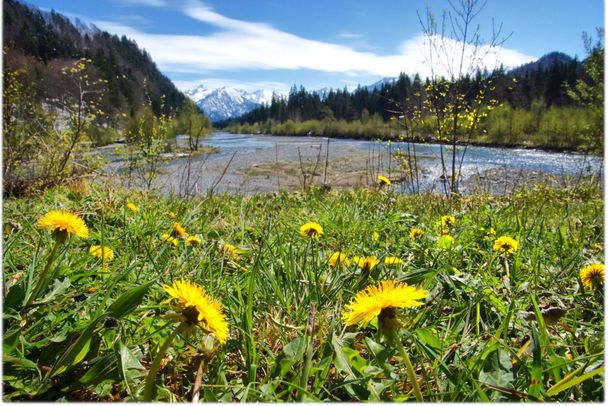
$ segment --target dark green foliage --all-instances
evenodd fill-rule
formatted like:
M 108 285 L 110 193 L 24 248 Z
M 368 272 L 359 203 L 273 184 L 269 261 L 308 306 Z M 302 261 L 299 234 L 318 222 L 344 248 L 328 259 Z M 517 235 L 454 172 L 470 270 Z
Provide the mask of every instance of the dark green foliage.
M 120 124 L 122 113 L 139 109 L 143 104 L 147 104 L 144 86 L 146 80 L 155 115 L 161 114 L 161 103 L 165 113 L 182 105 L 186 96 L 177 90 L 171 81 L 160 72 L 146 51 L 139 48 L 135 42 L 126 38 L 108 34 L 93 27 L 89 33 L 82 33 L 65 17 L 53 11 L 47 14 L 14 0 L 4 0 L 3 5 L 4 67 L 12 69 L 27 67 L 34 81 L 40 81 L 40 97 L 52 99 L 60 97 L 65 88 L 63 82 L 54 80 L 61 67 L 81 58 L 92 59 L 90 78 L 104 80 L 107 87 L 102 105 L 106 114 L 103 120 L 103 124 L 115 127 Z M 164 99 L 162 104 L 160 99 L 164 94 Z
M 573 87 L 569 85 L 567 88 L 568 95 L 579 105 L 586 109 L 590 113 L 591 117 L 584 129 L 577 133 L 584 139 L 583 148 L 595 153 L 599 153 L 603 152 L 604 124 L 604 42 L 604 36 L 603 29 L 597 29 L 597 42 L 593 45 L 590 37 L 585 32 L 583 38 L 588 57 L 583 64 L 583 77 L 578 79 Z

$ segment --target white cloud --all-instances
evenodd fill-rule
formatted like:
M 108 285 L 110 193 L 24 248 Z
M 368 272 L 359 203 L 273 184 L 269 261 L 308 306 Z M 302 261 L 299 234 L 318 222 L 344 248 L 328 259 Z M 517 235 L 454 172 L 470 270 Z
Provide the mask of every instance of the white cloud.
M 428 76 L 438 75 L 449 77 L 457 77 L 474 74 L 478 68 L 484 68 L 490 71 L 497 68 L 502 64 L 506 67 L 515 67 L 531 61 L 537 59 L 523 54 L 515 50 L 502 47 L 479 44 L 468 44 L 463 47 L 463 43 L 450 38 L 443 38 L 438 35 L 426 37 L 421 34 L 411 40 L 404 42 L 401 47 L 401 53 L 406 54 L 421 54 L 424 61 L 422 71 Z
M 411 74 L 418 73 L 424 77 L 431 73 L 425 58 L 425 38 L 419 35 L 402 43 L 397 53 L 385 55 L 367 51 L 359 51 L 344 45 L 307 39 L 275 28 L 268 24 L 238 20 L 221 15 L 200 2 L 192 0 L 180 7 L 182 13 L 205 24 L 217 28 L 216 32 L 205 35 L 170 35 L 149 33 L 116 23 L 100 21 L 94 24 L 108 31 L 125 35 L 135 40 L 139 46 L 145 48 L 163 71 L 196 73 L 214 71 L 247 69 L 256 70 L 289 69 L 308 69 L 325 72 L 340 73 L 355 77 L 361 74 L 384 76 L 395 76 L 401 72 Z M 507 67 L 520 65 L 535 59 L 516 50 L 503 48 L 498 51 L 493 61 L 490 54 L 480 62 L 489 69 L 501 63 Z

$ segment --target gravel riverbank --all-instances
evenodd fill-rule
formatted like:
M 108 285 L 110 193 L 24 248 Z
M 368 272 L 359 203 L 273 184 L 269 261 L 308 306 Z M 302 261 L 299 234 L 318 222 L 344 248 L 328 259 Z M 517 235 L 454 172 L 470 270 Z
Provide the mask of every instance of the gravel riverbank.
M 350 140 L 338 140 L 316 137 L 288 137 L 253 135 L 245 137 L 221 134 L 204 141 L 203 145 L 209 146 L 216 152 L 199 154 L 189 159 L 178 155 L 165 161 L 161 172 L 152 183 L 152 187 L 164 193 L 187 195 L 215 193 L 262 193 L 297 190 L 301 190 L 306 187 L 326 185 L 334 189 L 376 185 L 376 177 L 381 174 L 395 181 L 392 187 L 405 192 L 411 190 L 407 182 L 399 182 L 405 176 L 397 160 L 388 158 L 396 152 L 396 147 L 388 149 L 385 143 Z M 581 160 L 580 170 L 558 173 L 529 168 L 516 167 L 495 162 L 490 166 L 472 163 L 464 164 L 462 186 L 469 191 L 480 191 L 502 194 L 532 183 L 552 184 L 559 187 L 582 176 L 603 176 L 601 165 L 594 161 L 586 169 Z M 441 193 L 444 189 L 439 161 L 436 157 L 420 152 L 418 163 L 420 169 L 419 184 L 420 190 L 433 190 Z M 128 175 L 126 160 L 113 159 L 105 168 L 106 179 L 120 186 L 133 187 L 146 187 L 146 181 L 137 170 Z M 477 152 L 467 152 L 473 159 Z M 557 160 L 565 158 L 555 156 Z

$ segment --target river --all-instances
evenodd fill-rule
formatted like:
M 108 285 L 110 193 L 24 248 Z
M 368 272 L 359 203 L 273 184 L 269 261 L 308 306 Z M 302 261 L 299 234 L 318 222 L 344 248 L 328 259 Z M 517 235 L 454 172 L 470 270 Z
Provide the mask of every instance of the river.
M 314 137 L 279 136 L 215 132 L 201 142 L 202 146 L 211 147 L 218 152 L 198 155 L 191 160 L 182 157 L 170 160 L 163 172 L 154 182 L 154 186 L 162 191 L 181 194 L 226 193 L 253 193 L 300 189 L 306 186 L 326 184 L 338 188 L 375 184 L 377 174 L 382 174 L 392 179 L 404 179 L 397 161 L 389 159 L 390 154 L 394 154 L 398 149 L 406 150 L 407 144 L 394 142 L 390 144 L 371 141 Z M 557 185 L 575 181 L 581 177 L 595 176 L 600 182 L 603 177 L 603 158 L 574 153 L 545 151 L 533 149 L 515 149 L 469 146 L 466 151 L 461 171 L 463 188 L 469 191 L 486 191 L 494 193 L 506 193 L 520 184 L 552 182 Z M 416 188 L 422 191 L 434 190 L 440 192 L 444 190 L 440 160 L 440 146 L 436 144 L 415 144 L 420 172 Z M 119 160 L 107 165 L 106 173 L 116 175 L 124 165 Z M 392 187 L 410 193 L 413 185 L 407 182 L 396 182 Z M 176 146 L 187 146 L 187 136 L 177 136 Z

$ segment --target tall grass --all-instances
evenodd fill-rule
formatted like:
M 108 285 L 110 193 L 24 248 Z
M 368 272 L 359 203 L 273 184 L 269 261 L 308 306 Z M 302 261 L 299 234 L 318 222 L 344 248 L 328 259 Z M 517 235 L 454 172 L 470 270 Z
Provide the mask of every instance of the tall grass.
M 435 195 L 406 196 L 389 191 L 362 190 L 243 196 L 216 196 L 186 200 L 131 191 L 68 188 L 51 190 L 36 198 L 4 201 L 4 377 L 4 400 L 142 400 L 145 378 L 156 353 L 173 329 L 163 285 L 179 278 L 194 281 L 222 303 L 232 330 L 225 346 L 201 332 L 177 336 L 161 362 L 156 382 L 156 400 L 190 401 L 198 377 L 201 401 L 391 401 L 414 400 L 413 386 L 400 354 L 378 335 L 376 320 L 363 327 L 344 327 L 341 316 L 345 304 L 360 290 L 381 280 L 394 279 L 429 290 L 424 306 L 398 312 L 403 326 L 399 338 L 410 358 L 424 401 L 567 400 L 594 401 L 603 400 L 604 319 L 603 287 L 593 290 L 584 287 L 578 272 L 588 263 L 603 263 L 603 203 L 599 189 L 581 183 L 574 189 L 555 190 L 539 187 L 502 197 L 478 195 L 451 200 Z M 54 237 L 34 224 L 43 213 L 58 208 L 69 209 L 83 217 L 91 231 L 88 239 L 72 239 L 62 248 L 50 272 L 54 279 L 31 306 L 23 306 L 37 282 Z M 354 265 L 331 268 L 327 258 L 337 250 L 352 256 L 376 255 L 381 263 L 366 273 Z M 171 233 L 175 220 L 203 244 L 189 247 L 181 239 L 176 247 L 161 239 L 161 233 Z M 519 241 L 519 249 L 511 255 L 501 255 L 492 248 L 495 238 L 506 235 Z M 302 237 L 297 229 L 308 220 L 321 224 L 325 231 L 318 240 Z M 115 251 L 115 259 L 105 264 L 88 253 L 89 245 L 106 245 Z M 457 223 L 449 228 L 453 244 L 440 243 L 442 215 L 453 215 Z M 393 268 L 383 264 L 387 256 L 400 257 L 404 263 Z M 564 310 L 559 321 L 549 318 L 550 307 Z M 424 232 L 414 240 L 408 234 L 415 226 Z M 224 244 L 237 246 L 238 255 L 230 255 Z M 139 208 L 135 213 L 126 208 L 129 201 Z

